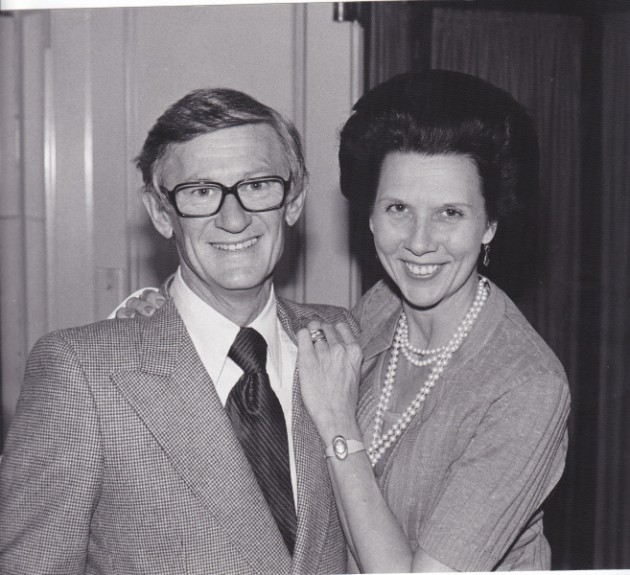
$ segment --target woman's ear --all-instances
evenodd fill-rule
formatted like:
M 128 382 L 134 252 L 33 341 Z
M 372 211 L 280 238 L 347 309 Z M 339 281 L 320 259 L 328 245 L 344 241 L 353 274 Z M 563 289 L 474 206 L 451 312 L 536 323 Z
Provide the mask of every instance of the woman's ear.
M 169 210 L 164 205 L 156 196 L 154 193 L 148 192 L 143 192 L 142 199 L 145 206 L 155 228 L 161 235 L 167 239 L 170 239 L 173 235 L 174 230 L 171 218 L 173 217 Z
M 490 220 L 487 224 L 482 241 L 483 244 L 487 244 L 491 242 L 494 237 L 496 233 L 498 221 L 490 222 Z

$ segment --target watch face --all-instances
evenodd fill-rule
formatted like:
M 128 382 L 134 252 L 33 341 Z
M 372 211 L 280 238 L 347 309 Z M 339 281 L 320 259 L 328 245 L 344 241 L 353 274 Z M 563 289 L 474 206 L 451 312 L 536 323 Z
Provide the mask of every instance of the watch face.
M 337 458 L 342 460 L 346 458 L 348 454 L 348 448 L 347 443 L 344 437 L 340 436 L 336 436 L 333 440 L 333 447 L 334 453 Z

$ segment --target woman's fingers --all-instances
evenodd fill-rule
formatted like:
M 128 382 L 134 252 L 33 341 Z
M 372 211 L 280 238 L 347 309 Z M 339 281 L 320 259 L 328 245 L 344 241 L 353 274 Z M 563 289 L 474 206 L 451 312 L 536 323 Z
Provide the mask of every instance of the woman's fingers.
M 136 316 L 136 312 L 133 310 L 126 307 L 122 307 L 118 309 L 117 309 L 115 314 L 115 318 L 120 319 L 128 319 L 132 318 Z
M 141 295 L 140 298 L 157 309 L 161 308 L 164 304 L 166 300 L 158 291 L 146 289 Z
M 350 328 L 344 321 L 334 325 L 316 320 L 311 320 L 305 328 L 299 330 L 297 335 L 300 352 L 316 360 L 335 363 L 350 361 L 344 359 L 348 355 L 354 359 L 355 352 L 359 345 Z
M 338 337 L 336 329 L 331 324 L 325 323 L 321 326 L 323 331 L 326 336 L 326 339 L 329 345 L 334 345 L 340 343 L 339 337 Z
M 346 344 L 352 344 L 357 342 L 356 338 L 352 332 L 348 324 L 344 322 L 340 322 L 335 325 L 336 331 L 341 341 Z
M 147 304 L 143 300 L 136 297 L 130 297 L 125 303 L 124 307 L 120 309 L 116 312 L 116 318 L 132 318 L 138 315 L 150 315 L 150 313 L 146 313 Z
M 327 347 L 328 340 L 326 332 L 323 328 L 323 323 L 318 320 L 312 320 L 308 322 L 307 327 L 312 343 L 315 349 L 321 349 Z
M 310 330 L 307 328 L 302 328 L 297 332 L 298 352 L 299 361 L 303 364 L 305 362 L 310 365 L 317 362 L 315 351 L 311 336 Z

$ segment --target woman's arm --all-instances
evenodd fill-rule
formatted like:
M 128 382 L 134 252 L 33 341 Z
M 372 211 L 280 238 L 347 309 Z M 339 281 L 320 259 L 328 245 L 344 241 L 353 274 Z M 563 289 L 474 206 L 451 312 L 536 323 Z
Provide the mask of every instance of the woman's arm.
M 454 571 L 453 569 L 431 557 L 421 549 L 413 552 L 404 533 L 386 504 L 376 483 L 369 460 L 365 452 L 351 454 L 344 460 L 329 458 L 329 469 L 338 506 L 343 514 L 342 522 L 352 553 L 362 573 L 396 572 L 401 573 L 438 572 Z
M 482 398 L 474 409 L 482 411 L 470 442 L 449 468 L 433 497 L 430 516 L 419 519 L 425 527 L 416 534 L 418 546 L 415 554 L 380 493 L 365 452 L 351 453 L 345 460 L 331 459 L 328 464 L 351 552 L 363 572 L 389 571 L 437 571 L 441 570 L 490 571 L 497 565 L 522 534 L 561 475 L 566 454 L 566 425 L 570 402 L 567 381 L 554 371 L 527 369 L 527 373 L 506 371 L 487 375 L 498 380 L 495 391 Z M 325 444 L 330 445 L 335 435 L 342 435 L 347 439 L 361 439 L 355 415 L 358 394 L 360 351 L 356 342 L 343 326 L 324 326 L 328 342 L 311 344 L 309 332 L 304 330 L 298 333 L 300 378 L 303 398 Z M 309 330 L 316 329 L 318 325 L 309 324 Z M 448 560 L 448 566 L 435 558 Z
M 394 572 L 453 571 L 420 549 L 414 553 L 404 533 L 389 509 L 378 487 L 366 451 L 358 451 L 341 460 L 334 456 L 327 459 L 336 499 L 349 548 L 361 571 L 367 573 Z M 300 380 L 303 400 L 326 446 L 331 445 L 334 437 L 340 435 L 346 439 L 361 440 L 361 433 L 355 416 L 362 354 L 360 347 L 346 324 L 333 326 L 312 322 L 298 334 Z M 327 340 L 313 344 L 309 331 L 322 328 Z

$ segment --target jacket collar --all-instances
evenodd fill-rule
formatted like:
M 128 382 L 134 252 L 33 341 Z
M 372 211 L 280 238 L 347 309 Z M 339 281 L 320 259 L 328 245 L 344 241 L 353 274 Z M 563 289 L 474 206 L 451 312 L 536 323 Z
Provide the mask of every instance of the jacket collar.
M 292 424 L 298 491 L 298 528 L 292 568 L 292 573 L 300 573 L 314 571 L 320 560 L 327 537 L 332 513 L 336 513 L 332 488 L 324 456 L 324 447 L 319 435 L 302 402 L 298 369 L 296 365 L 293 381 L 293 420 Z M 291 340 L 297 345 L 296 331 L 316 315 L 314 310 L 307 306 L 301 306 L 277 296 L 277 311 L 279 320 Z
M 298 527 L 295 550 L 292 561 L 241 447 L 233 433 L 229 419 L 168 292 L 169 278 L 160 289 L 167 303 L 151 317 L 141 320 L 138 368 L 112 373 L 112 380 L 159 443 L 184 481 L 212 514 L 221 522 L 236 544 L 248 558 L 254 570 L 264 572 L 300 572 L 315 571 L 325 544 L 334 507 L 332 489 L 323 454 L 323 446 L 316 429 L 302 403 L 297 365 L 293 381 L 293 433 L 298 489 Z M 277 311 L 281 324 L 293 342 L 297 344 L 295 331 L 314 313 L 310 308 L 277 297 Z
M 391 348 L 393 344 L 398 320 L 402 311 L 402 303 L 399 295 L 387 282 L 383 282 L 377 286 L 378 292 L 378 297 L 371 301 L 369 310 L 370 322 L 362 321 L 360 341 L 363 351 L 364 362 Z M 488 339 L 503 315 L 505 308 L 505 296 L 495 284 L 489 280 L 490 294 L 482 312 L 478 318 L 473 328 L 473 332 L 467 338 L 457 354 L 457 362 L 462 363 L 474 357 L 480 350 Z
M 166 304 L 151 317 L 141 321 L 138 368 L 112 373 L 111 379 L 159 444 L 182 479 L 200 501 L 221 524 L 256 571 L 289 571 L 291 559 L 241 447 L 232 431 L 231 424 L 211 381 L 198 355 L 172 300 L 163 285 L 161 293 L 167 297 Z
M 377 321 L 362 322 L 361 328 L 360 341 L 363 352 L 364 362 L 378 355 L 392 347 L 397 323 L 402 310 L 402 305 L 399 296 L 390 288 L 388 284 L 384 283 L 379 287 L 382 292 L 381 297 L 370 306 L 370 317 Z

